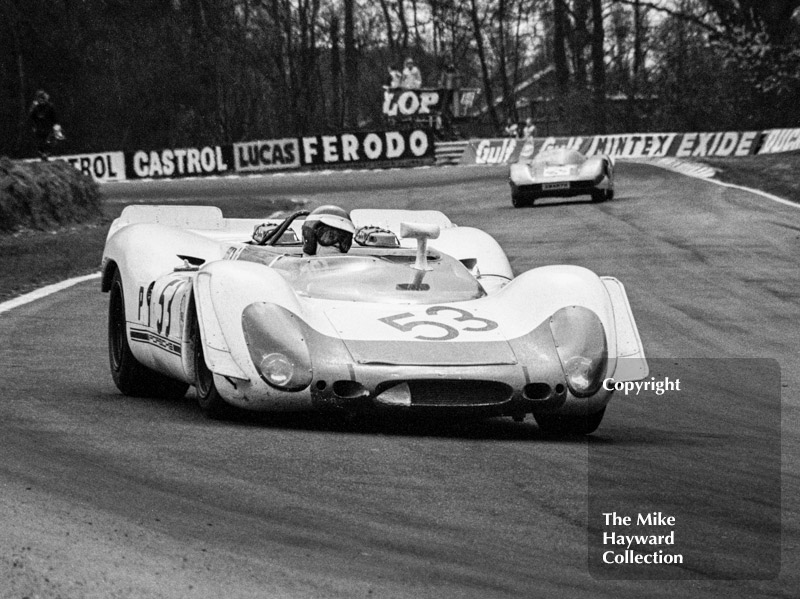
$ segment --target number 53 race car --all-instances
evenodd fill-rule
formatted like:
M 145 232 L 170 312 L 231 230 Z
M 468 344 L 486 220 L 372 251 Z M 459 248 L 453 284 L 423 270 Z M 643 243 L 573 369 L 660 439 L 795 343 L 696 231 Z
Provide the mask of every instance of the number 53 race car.
M 182 397 L 193 384 L 201 408 L 211 417 L 225 417 L 233 407 L 261 411 L 335 410 L 344 413 L 415 414 L 424 418 L 509 417 L 519 420 L 532 413 L 543 432 L 587 435 L 599 426 L 615 382 L 640 380 L 649 374 L 644 352 L 624 288 L 618 281 L 576 266 L 544 266 L 514 277 L 505 253 L 493 238 L 479 229 L 455 226 L 444 214 L 435 211 L 355 210 L 350 214 L 355 241 L 347 253 L 307 255 L 302 238 L 305 210 L 281 219 L 228 219 L 217 208 L 197 206 L 128 206 L 110 228 L 102 263 L 102 290 L 109 293 L 108 333 L 111 374 L 122 394 L 133 396 Z

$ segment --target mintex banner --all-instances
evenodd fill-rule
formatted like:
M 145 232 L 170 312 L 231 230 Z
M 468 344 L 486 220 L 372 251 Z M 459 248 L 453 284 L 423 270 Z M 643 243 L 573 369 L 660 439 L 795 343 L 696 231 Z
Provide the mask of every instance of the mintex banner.
M 299 144 L 297 138 L 262 141 L 242 142 L 233 144 L 234 164 L 236 171 L 245 173 L 287 169 L 299 168 L 300 162 Z
M 397 89 L 384 89 L 383 114 L 389 117 L 399 117 L 428 116 L 441 112 L 445 95 L 445 89 Z
M 302 166 L 320 167 L 365 166 L 390 163 L 415 162 L 432 162 L 434 158 L 434 141 L 432 131 L 425 129 L 412 129 L 374 132 L 357 132 L 303 137 L 299 140 L 301 161 Z
M 78 170 L 91 177 L 98 182 L 121 181 L 126 179 L 124 154 L 121 152 L 108 152 L 104 153 L 85 154 L 58 156 L 53 159 L 66 161 Z
M 764 140 L 762 132 L 674 133 L 628 134 L 582 137 L 557 137 L 520 139 L 514 138 L 500 139 L 474 140 L 469 143 L 461 159 L 461 164 L 509 164 L 521 158 L 527 158 L 546 150 L 556 148 L 571 148 L 588 155 L 604 154 L 617 158 L 691 157 L 734 156 L 745 156 L 757 153 Z
M 228 146 L 213 146 L 129 152 L 125 152 L 125 163 L 126 171 L 128 179 L 153 178 L 176 178 L 234 174 L 233 147 Z

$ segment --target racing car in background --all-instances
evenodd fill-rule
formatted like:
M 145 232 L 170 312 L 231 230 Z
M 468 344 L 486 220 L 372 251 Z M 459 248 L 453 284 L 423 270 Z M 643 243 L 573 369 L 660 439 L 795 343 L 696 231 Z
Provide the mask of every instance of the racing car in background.
M 509 180 L 511 191 L 512 205 L 518 208 L 532 205 L 537 199 L 548 196 L 559 197 L 568 197 L 582 195 L 590 195 L 594 203 L 614 199 L 614 162 L 609 156 L 603 155 L 588 157 L 576 150 L 565 148 L 555 148 L 539 152 L 531 157 L 532 153 L 523 151 L 519 161 L 510 165 Z
M 598 427 L 612 393 L 602 382 L 640 380 L 649 373 L 639 334 L 622 283 L 576 266 L 543 266 L 514 276 L 506 255 L 493 238 L 477 228 L 456 226 L 442 212 L 362 209 L 350 212 L 355 234 L 350 252 L 333 255 L 304 255 L 302 233 L 309 213 L 300 211 L 279 219 L 232 219 L 210 206 L 128 206 L 110 227 L 102 262 L 102 291 L 109 293 L 108 329 L 110 370 L 120 392 L 132 396 L 181 397 L 194 385 L 199 405 L 211 417 L 225 417 L 232 407 L 263 411 L 335 410 L 341 413 L 419 414 L 424 418 L 509 417 L 519 420 L 532 413 L 543 432 L 589 434 Z

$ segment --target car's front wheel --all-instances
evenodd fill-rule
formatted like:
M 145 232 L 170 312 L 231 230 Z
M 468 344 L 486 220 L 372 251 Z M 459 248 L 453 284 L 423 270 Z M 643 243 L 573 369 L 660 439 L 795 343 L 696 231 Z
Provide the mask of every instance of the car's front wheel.
M 193 363 L 195 374 L 195 386 L 198 404 L 203 412 L 212 419 L 224 419 L 230 417 L 233 413 L 233 407 L 222 398 L 216 386 L 213 373 L 208 367 L 204 355 L 199 323 L 195 315 L 192 324 Z
M 188 389 L 188 384 L 167 377 L 141 364 L 132 353 L 127 336 L 125 301 L 121 273 L 117 270 L 114 275 L 109 293 L 108 332 L 109 360 L 112 377 L 117 388 L 126 396 L 151 397 L 170 399 L 183 397 Z
M 534 414 L 535 419 L 540 430 L 545 434 L 558 435 L 588 435 L 595 431 L 599 426 L 604 416 L 605 408 L 589 415 L 566 415 L 546 413 Z

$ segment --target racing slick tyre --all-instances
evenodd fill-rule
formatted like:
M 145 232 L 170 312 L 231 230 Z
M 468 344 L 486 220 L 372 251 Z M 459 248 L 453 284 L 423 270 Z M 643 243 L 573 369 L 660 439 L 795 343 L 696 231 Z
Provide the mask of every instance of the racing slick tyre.
M 538 414 L 533 414 L 539 428 L 543 433 L 551 435 L 588 435 L 595 431 L 599 426 L 604 416 L 605 408 L 589 415 L 566 415 L 542 413 Z
M 591 193 L 592 202 L 598 203 L 606 201 L 612 200 L 614 196 L 613 190 L 609 189 L 607 190 L 596 190 Z
M 187 384 L 167 377 L 141 364 L 133 355 L 127 337 L 124 295 L 121 274 L 116 270 L 110 289 L 108 321 L 109 358 L 112 377 L 117 387 L 124 395 L 131 396 L 176 399 L 184 396 L 188 388 Z
M 512 201 L 512 205 L 516 208 L 527 207 L 532 206 L 535 200 L 534 196 L 528 194 L 524 194 L 520 192 L 512 192 L 511 197 Z
M 192 343 L 194 348 L 193 355 L 195 378 L 195 387 L 198 404 L 203 412 L 210 418 L 219 420 L 229 418 L 234 415 L 234 407 L 229 404 L 221 397 L 214 383 L 214 375 L 208 367 L 204 356 L 199 324 L 195 311 L 192 323 Z

